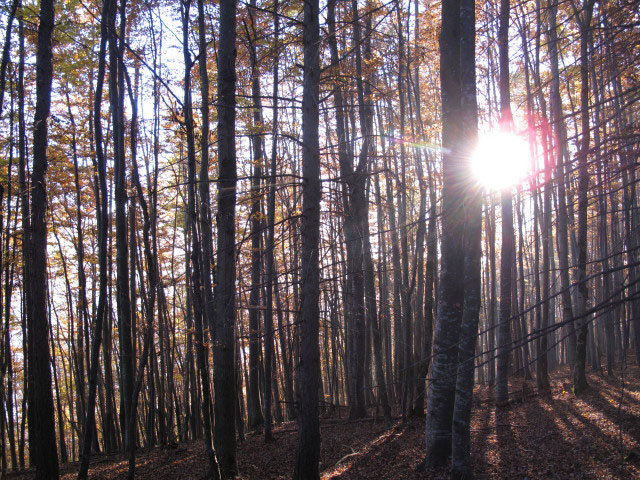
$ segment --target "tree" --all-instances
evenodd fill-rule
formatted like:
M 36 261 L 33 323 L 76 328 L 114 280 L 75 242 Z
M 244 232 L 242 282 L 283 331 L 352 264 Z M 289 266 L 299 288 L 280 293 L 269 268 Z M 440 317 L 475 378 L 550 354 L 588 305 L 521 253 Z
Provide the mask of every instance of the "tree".
M 47 151 L 48 141 L 48 119 L 50 112 L 52 78 L 53 74 L 52 55 L 52 40 L 54 25 L 54 0 L 41 0 L 40 7 L 36 60 L 36 107 L 34 117 L 33 162 L 31 199 L 30 246 L 30 277 L 31 295 L 27 325 L 28 341 L 29 408 L 28 412 L 30 428 L 29 442 L 33 462 L 36 468 L 36 479 L 57 480 L 59 472 L 55 430 L 49 340 L 49 318 L 47 312 L 47 216 L 46 174 L 48 163 Z
M 251 281 L 249 323 L 249 380 L 247 400 L 248 404 L 248 427 L 253 430 L 262 427 L 264 423 L 260 401 L 260 353 L 261 349 L 260 332 L 260 302 L 262 255 L 262 241 L 261 228 L 263 224 L 261 182 L 264 152 L 262 106 L 258 60 L 259 50 L 254 37 L 257 37 L 255 15 L 256 1 L 252 0 L 249 10 L 250 25 L 251 31 L 247 31 L 251 64 L 251 92 L 253 104 L 252 126 L 253 132 L 251 139 L 253 168 L 251 182 L 251 191 L 252 201 L 250 213 L 251 233 Z M 271 386 L 266 377 L 271 378 L 272 365 L 268 363 L 265 355 L 265 381 L 264 386 L 265 402 L 270 401 Z M 265 415 L 270 416 L 270 412 L 265 410 Z
M 479 185 L 467 181 L 464 208 L 464 300 L 459 345 L 455 397 L 452 425 L 452 478 L 463 479 L 472 478 L 471 457 L 471 415 L 475 369 L 474 364 L 482 291 L 481 286 L 482 238 L 482 191 Z M 468 173 L 472 168 L 471 161 L 477 140 L 478 120 L 475 44 L 475 9 L 473 0 L 460 0 L 460 58 L 461 96 L 460 103 L 463 137 L 462 149 L 464 165 Z
M 502 240 L 500 274 L 500 312 L 498 330 L 498 347 L 495 398 L 497 406 L 505 406 L 509 401 L 508 380 L 509 355 L 511 348 L 512 282 L 513 262 L 515 246 L 515 236 L 513 224 L 513 203 L 511 191 L 511 185 L 501 191 L 502 233 Z M 510 18 L 510 0 L 501 0 L 498 41 L 499 49 L 500 79 L 500 103 L 501 111 L 500 128 L 506 132 L 511 132 L 513 128 L 513 120 L 510 103 L 508 31 Z
M 580 92 L 581 120 L 581 139 L 579 152 L 578 193 L 578 265 L 576 279 L 578 286 L 578 294 L 577 323 L 576 328 L 577 334 L 576 355 L 573 378 L 573 388 L 576 395 L 588 388 L 585 372 L 586 366 L 587 337 L 588 333 L 589 317 L 587 310 L 589 295 L 586 275 L 587 255 L 587 219 L 589 182 L 588 159 L 590 140 L 589 87 L 589 42 L 590 28 L 595 0 L 585 0 L 583 8 L 579 11 L 576 5 L 572 2 L 580 30 L 580 66 L 581 88 Z
M 206 287 L 207 275 L 201 272 L 211 272 L 206 266 L 202 266 L 202 258 L 207 259 L 207 250 L 201 255 L 200 237 L 207 234 L 198 231 L 198 212 L 196 206 L 196 160 L 194 124 L 191 91 L 191 69 L 193 65 L 189 48 L 189 21 L 191 1 L 189 0 L 181 4 L 185 90 L 183 104 L 187 146 L 187 227 L 191 242 L 187 270 L 191 275 L 192 286 L 188 297 L 191 301 L 189 306 L 193 313 L 196 348 L 196 361 L 200 380 L 199 384 L 202 391 L 200 405 L 194 408 L 201 410 L 205 444 L 205 448 L 209 465 L 207 476 L 215 479 L 221 474 L 213 446 L 213 422 L 211 416 L 211 394 L 208 363 L 208 351 L 204 329 L 207 321 L 214 322 L 214 318 L 209 316 L 212 312 L 212 294 Z M 207 228 L 207 201 L 208 185 L 204 187 L 205 193 L 203 210 L 200 224 Z M 208 141 L 207 148 L 201 151 L 203 164 L 208 161 Z M 201 77 L 202 96 L 207 83 L 207 77 Z M 208 176 L 208 169 L 205 174 L 201 170 L 201 180 L 206 180 Z M 206 63 L 206 50 L 202 50 L 205 59 L 201 58 L 200 63 Z M 206 137 L 208 125 L 202 130 Z M 208 118 L 206 109 L 202 118 Z M 211 338 L 216 339 L 214 330 Z M 201 147 L 206 140 L 202 139 Z
M 302 253 L 301 257 L 302 273 L 301 279 L 302 291 L 299 316 L 300 330 L 300 351 L 298 371 L 299 378 L 298 401 L 299 406 L 298 425 L 298 443 L 293 478 L 297 480 L 310 480 L 319 479 L 320 430 L 318 411 L 318 392 L 320 383 L 319 322 L 319 257 L 318 250 L 320 235 L 320 202 L 321 198 L 319 132 L 320 40 L 319 17 L 319 0 L 309 0 L 304 2 L 303 35 L 303 47 L 304 51 L 302 115 L 303 124 L 302 181 L 303 204 L 302 209 Z
M 570 290 L 569 257 L 568 222 L 565 165 L 565 161 L 567 157 L 566 128 L 563 117 L 562 102 L 560 91 L 560 76 L 558 58 L 558 46 L 557 15 L 558 5 L 556 0 L 552 0 L 549 6 L 548 29 L 548 45 L 551 73 L 550 96 L 550 107 L 552 120 L 554 127 L 555 139 L 553 152 L 556 166 L 556 173 L 558 189 L 557 195 L 558 199 L 558 204 L 556 234 L 562 295 L 563 320 L 567 325 L 570 350 L 570 362 L 574 362 L 575 358 L 576 337 L 574 327 L 574 316 Z
M 279 29 L 278 0 L 275 0 L 273 16 L 274 24 L 274 48 L 276 52 L 273 64 L 273 104 L 274 108 L 273 117 L 271 155 L 270 161 L 267 218 L 267 238 L 265 251 L 266 291 L 265 301 L 266 305 L 265 318 L 265 382 L 264 423 L 264 435 L 267 442 L 272 440 L 271 395 L 270 386 L 273 372 L 271 366 L 274 352 L 273 335 L 273 295 L 277 279 L 277 273 L 275 269 L 275 224 L 276 190 L 277 156 L 278 146 L 277 142 L 278 122 L 278 103 L 279 71 L 278 67 Z M 283 339 L 284 333 L 280 327 L 280 335 Z M 285 355 L 285 348 L 282 348 L 283 358 Z M 285 342 L 280 342 L 283 347 Z M 287 359 L 283 359 L 285 364 Z
M 426 466 L 435 467 L 443 465 L 451 452 L 451 435 L 458 365 L 458 345 L 463 312 L 464 292 L 464 256 L 459 253 L 465 251 L 464 240 L 464 199 L 466 186 L 463 139 L 461 99 L 462 95 L 461 74 L 461 23 L 460 0 L 453 0 L 442 3 L 442 24 L 440 38 L 440 78 L 442 102 L 442 144 L 443 148 L 442 223 L 441 259 L 439 303 L 434 332 L 431 381 L 428 387 L 425 436 L 426 440 Z
M 218 247 L 216 304 L 217 318 L 215 331 L 214 356 L 215 404 L 215 447 L 223 479 L 232 478 L 236 472 L 236 437 L 235 432 L 236 404 L 236 344 L 235 333 L 236 311 L 236 275 L 235 214 L 237 177 L 235 136 L 236 104 L 235 96 L 236 82 L 235 64 L 236 58 L 236 0 L 222 0 L 220 4 L 221 23 L 218 50 L 218 162 L 219 166 L 218 189 Z
M 121 401 L 123 408 L 120 413 L 124 447 L 128 448 L 135 440 L 128 426 L 133 413 L 131 404 L 133 388 L 134 365 L 132 335 L 132 318 L 129 282 L 130 277 L 128 251 L 127 224 L 127 196 L 126 181 L 124 91 L 125 66 L 123 57 L 124 51 L 124 34 L 126 26 L 125 1 L 120 4 L 120 34 L 116 29 L 116 20 L 117 8 L 113 8 L 111 15 L 107 20 L 109 55 L 109 98 L 112 120 L 113 139 L 115 199 L 116 281 L 118 330 L 120 345 L 121 379 L 122 394 Z
M 103 139 L 101 111 L 105 72 L 106 68 L 107 20 L 111 14 L 110 10 L 114 8 L 114 0 L 106 0 L 103 4 L 96 90 L 94 99 L 93 122 L 95 139 L 97 180 L 96 197 L 96 206 L 98 233 L 99 288 L 97 311 L 94 318 L 94 336 L 92 341 L 89 367 L 87 406 L 85 414 L 78 479 L 83 480 L 87 478 L 94 432 L 96 399 L 97 395 L 100 350 L 103 337 L 103 326 L 107 303 L 107 288 L 108 278 L 107 255 L 107 241 L 109 227 L 108 210 L 108 195 L 106 173 L 106 162 L 103 147 Z
M 496 403 L 507 404 L 515 381 L 530 384 L 529 363 L 536 363 L 538 391 L 547 391 L 562 370 L 575 367 L 576 393 L 591 382 L 590 367 L 613 373 L 626 372 L 619 362 L 640 353 L 640 287 L 638 257 L 637 79 L 639 57 L 630 49 L 640 38 L 628 20 L 636 12 L 621 0 L 602 5 L 586 0 L 472 4 L 471 0 L 444 0 L 441 11 L 411 0 L 384 3 L 328 0 L 307 5 L 307 25 L 297 5 L 279 0 L 248 0 L 243 20 L 230 21 L 230 4 L 208 6 L 204 0 L 134 3 L 112 0 L 76 6 L 77 0 L 56 2 L 53 72 L 46 140 L 46 174 L 39 155 L 31 177 L 31 143 L 42 146 L 42 122 L 33 124 L 42 76 L 36 67 L 38 10 L 10 0 L 1 9 L 0 112 L 0 408 L 0 470 L 36 466 L 37 413 L 32 406 L 36 393 L 36 333 L 47 336 L 55 434 L 52 438 L 60 462 L 80 460 L 79 478 L 87 478 L 90 453 L 125 454 L 133 477 L 139 448 L 173 447 L 176 442 L 201 442 L 201 466 L 205 477 L 234 476 L 245 430 L 264 428 L 265 441 L 272 440 L 280 421 L 301 418 L 297 478 L 317 478 L 320 469 L 318 417 L 340 416 L 347 405 L 352 420 L 372 413 L 391 425 L 393 410 L 409 423 L 426 413 L 428 465 L 451 464 L 454 477 L 472 474 L 470 423 L 475 383 L 495 387 Z M 42 240 L 42 219 L 47 243 L 44 298 L 33 246 Z M 505 190 L 493 180 L 530 159 L 532 168 Z M 495 143 L 477 172 L 484 145 L 494 135 L 518 146 L 501 156 Z M 181 36 L 169 29 L 175 6 L 180 8 Z M 33 311 L 46 307 L 45 333 Z M 431 62 L 440 32 L 442 62 Z M 180 49 L 184 59 L 179 65 L 171 52 Z M 506 157 L 506 169 L 489 165 Z M 507 46 L 510 32 L 520 40 Z
M 208 325 L 215 341 L 215 302 L 211 283 L 212 275 L 212 227 L 210 205 L 209 170 L 209 82 L 207 60 L 206 26 L 203 0 L 198 0 L 199 65 L 199 69 L 201 96 L 201 108 L 202 126 L 200 147 L 201 151 L 201 157 L 199 187 L 201 205 L 200 216 L 200 229 L 203 241 L 202 256 L 202 282 L 204 293 L 205 304 L 203 312 L 207 321 L 203 322 L 202 316 L 197 319 L 197 342 L 204 342 L 203 324 Z M 210 398 L 209 375 L 205 356 L 207 351 L 201 343 L 197 348 L 204 395 L 202 410 L 205 426 L 205 445 L 209 466 L 208 476 L 217 480 L 220 476 L 219 466 L 213 446 L 211 417 L 210 410 Z M 185 41 L 187 41 L 187 31 L 185 22 Z M 194 228 L 193 233 L 195 239 L 197 234 Z M 184 18 L 189 18 L 187 13 Z

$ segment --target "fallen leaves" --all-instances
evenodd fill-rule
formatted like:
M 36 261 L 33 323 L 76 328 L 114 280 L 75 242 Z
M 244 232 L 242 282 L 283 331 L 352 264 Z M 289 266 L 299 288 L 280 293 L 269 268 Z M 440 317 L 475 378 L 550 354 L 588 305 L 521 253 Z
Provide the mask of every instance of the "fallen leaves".
M 472 420 L 472 452 L 475 477 L 479 479 L 640 479 L 640 368 L 629 365 L 624 374 L 624 392 L 619 377 L 611 378 L 589 374 L 590 390 L 576 398 L 566 387 L 570 375 L 566 369 L 555 373 L 550 396 L 529 395 L 505 408 L 496 410 L 492 401 L 493 390 L 485 386 L 477 387 Z M 323 480 L 336 480 L 448 478 L 448 470 L 418 473 L 416 469 L 424 457 L 424 418 L 414 418 L 405 423 L 397 421 L 390 430 L 385 430 L 383 420 L 371 419 L 367 421 L 351 422 L 333 417 L 322 419 L 321 471 Z M 248 435 L 246 440 L 238 445 L 239 478 L 246 480 L 277 480 L 291 478 L 297 440 L 295 424 L 290 422 L 274 428 L 275 442 L 265 444 L 261 435 Z M 160 448 L 138 452 L 136 478 L 143 480 L 193 480 L 202 478 L 207 468 L 203 442 L 180 443 L 175 449 Z M 124 477 L 126 470 L 125 457 L 106 458 L 98 457 L 92 461 L 91 478 L 98 480 L 115 480 Z M 521 389 L 535 392 L 534 383 L 523 385 L 521 379 L 513 379 L 511 389 L 514 395 Z M 62 467 L 62 480 L 75 479 L 77 464 L 69 464 Z M 32 472 L 6 476 L 15 480 L 33 479 Z

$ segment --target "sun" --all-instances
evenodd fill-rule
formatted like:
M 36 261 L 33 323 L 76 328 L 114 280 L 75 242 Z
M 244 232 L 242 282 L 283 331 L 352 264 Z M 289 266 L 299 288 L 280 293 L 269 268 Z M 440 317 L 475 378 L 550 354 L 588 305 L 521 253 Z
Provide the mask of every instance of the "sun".
M 532 162 L 529 144 L 527 137 L 514 132 L 500 129 L 496 129 L 480 135 L 478 144 L 471 159 L 473 174 L 477 181 L 487 189 L 498 191 L 522 184 L 530 175 Z

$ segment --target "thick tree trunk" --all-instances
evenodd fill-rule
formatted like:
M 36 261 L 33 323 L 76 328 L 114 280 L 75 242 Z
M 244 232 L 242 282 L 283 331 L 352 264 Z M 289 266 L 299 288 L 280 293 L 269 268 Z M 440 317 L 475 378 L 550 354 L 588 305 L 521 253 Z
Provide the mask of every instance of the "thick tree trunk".
M 435 325 L 431 379 L 428 389 L 426 423 L 426 465 L 436 467 L 445 464 L 451 451 L 451 434 L 458 365 L 458 345 L 463 308 L 464 290 L 464 256 L 459 253 L 464 251 L 464 223 L 463 194 L 458 187 L 465 184 L 465 166 L 461 149 L 464 132 L 461 125 L 461 84 L 460 39 L 461 33 L 460 0 L 453 0 L 442 4 L 442 23 L 440 39 L 440 74 L 443 130 L 442 135 L 443 159 L 441 270 L 438 312 Z
M 320 170 L 319 127 L 320 42 L 319 13 L 319 0 L 304 1 L 303 38 L 304 59 L 303 76 L 304 80 L 302 106 L 303 158 L 302 187 L 303 191 L 302 220 L 302 254 L 301 258 L 302 274 L 301 282 L 302 292 L 299 317 L 300 331 L 299 383 L 298 394 L 299 413 L 298 420 L 298 446 L 293 476 L 294 480 L 319 480 L 320 430 L 318 411 L 318 394 L 320 383 L 319 322 L 319 275 L 320 206 L 321 194 Z
M 480 187 L 471 185 L 465 193 L 464 232 L 464 304 L 458 351 L 458 364 L 452 434 L 452 478 L 461 479 L 472 478 L 471 457 L 471 441 L 470 426 L 475 368 L 475 355 L 482 290 L 481 284 L 482 234 L 482 197 Z M 478 112 L 476 95 L 475 56 L 475 13 L 473 0 L 460 0 L 460 57 L 462 137 L 464 142 L 462 151 L 467 172 L 471 170 L 470 161 L 477 137 Z
M 235 96 L 236 84 L 235 62 L 236 58 L 236 0 L 222 0 L 220 4 L 221 21 L 218 54 L 218 161 L 219 169 L 218 192 L 218 250 L 216 300 L 217 321 L 215 330 L 216 340 L 214 347 L 215 413 L 215 445 L 222 478 L 232 478 L 236 473 L 236 367 L 235 343 L 236 301 L 236 278 L 235 213 L 237 177 L 235 132 L 236 102 Z
M 52 78 L 53 74 L 52 57 L 52 37 L 54 26 L 54 0 L 41 0 L 40 5 L 38 36 L 36 56 L 36 102 L 34 118 L 33 147 L 33 169 L 31 177 L 31 198 L 30 253 L 31 263 L 30 273 L 31 298 L 28 307 L 31 314 L 27 316 L 28 354 L 28 374 L 29 384 L 28 393 L 30 458 L 36 468 L 36 479 L 53 480 L 58 478 L 58 460 L 55 431 L 49 343 L 49 321 L 47 313 L 47 222 L 46 217 L 47 207 L 46 184 L 48 132 L 48 119 L 50 112 Z

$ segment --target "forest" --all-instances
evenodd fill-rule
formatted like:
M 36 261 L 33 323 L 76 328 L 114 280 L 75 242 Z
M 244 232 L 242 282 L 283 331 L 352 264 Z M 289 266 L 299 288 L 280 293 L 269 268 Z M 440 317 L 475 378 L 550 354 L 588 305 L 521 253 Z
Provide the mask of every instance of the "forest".
M 1 0 L 0 13 L 0 479 L 422 479 L 640 479 L 640 0 Z

